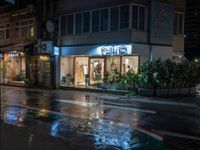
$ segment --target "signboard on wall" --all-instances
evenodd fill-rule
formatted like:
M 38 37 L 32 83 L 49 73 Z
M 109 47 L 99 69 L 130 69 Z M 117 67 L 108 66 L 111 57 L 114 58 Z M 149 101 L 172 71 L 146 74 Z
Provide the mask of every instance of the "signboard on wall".
M 156 44 L 163 44 L 170 45 L 172 44 L 173 36 L 173 20 L 174 10 L 172 5 L 166 3 L 162 3 L 155 0 L 152 0 L 151 2 L 150 15 L 150 42 Z
M 51 54 L 53 54 L 53 42 L 51 41 L 38 41 L 37 45 L 34 46 L 34 53 L 38 55 Z
M 132 46 L 130 45 L 115 45 L 113 46 L 101 46 L 97 48 L 97 51 L 99 55 L 127 55 L 132 53 Z
M 61 47 L 61 54 L 62 56 L 73 55 L 102 55 L 100 56 L 109 55 L 127 55 L 132 54 L 132 45 L 130 44 L 123 44 L 119 45 L 113 45 L 97 46 L 84 46 L 68 47 Z

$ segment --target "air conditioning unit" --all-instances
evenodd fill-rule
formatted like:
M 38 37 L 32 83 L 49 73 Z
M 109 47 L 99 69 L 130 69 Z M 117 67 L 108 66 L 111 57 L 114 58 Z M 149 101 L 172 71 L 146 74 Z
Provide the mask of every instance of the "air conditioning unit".
M 53 51 L 53 45 L 52 41 L 41 41 L 41 43 L 40 47 L 42 52 L 45 53 L 50 53 L 50 55 Z

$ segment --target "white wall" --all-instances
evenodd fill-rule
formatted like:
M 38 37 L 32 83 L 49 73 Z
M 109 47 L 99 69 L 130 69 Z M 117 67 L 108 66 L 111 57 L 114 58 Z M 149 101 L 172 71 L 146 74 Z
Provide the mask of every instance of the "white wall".
M 160 58 L 163 60 L 169 59 L 173 59 L 172 58 L 174 54 L 173 51 L 173 47 L 161 46 L 152 46 L 152 51 L 153 59 Z

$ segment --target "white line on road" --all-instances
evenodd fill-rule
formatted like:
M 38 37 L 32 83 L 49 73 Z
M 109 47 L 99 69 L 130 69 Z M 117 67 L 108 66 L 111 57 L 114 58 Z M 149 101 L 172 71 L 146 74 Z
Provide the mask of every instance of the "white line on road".
M 99 105 L 97 106 L 103 108 L 119 109 L 123 110 L 134 111 L 146 113 L 156 114 L 156 111 L 155 111 L 144 109 L 129 107 L 115 106 L 107 104 L 102 104 L 91 102 L 80 101 L 74 100 L 63 100 L 63 99 L 61 100 L 57 99 L 55 100 L 61 102 L 66 103 L 80 105 L 86 107 L 91 107 Z
M 167 131 L 155 130 L 157 131 L 163 135 L 171 136 L 176 137 L 183 138 L 187 139 L 196 140 L 200 141 L 200 137 L 189 135 L 178 133 L 171 132 Z

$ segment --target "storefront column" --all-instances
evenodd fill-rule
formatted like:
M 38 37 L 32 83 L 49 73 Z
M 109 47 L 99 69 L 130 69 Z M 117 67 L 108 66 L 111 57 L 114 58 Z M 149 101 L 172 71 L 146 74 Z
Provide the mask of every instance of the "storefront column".
M 53 88 L 59 88 L 60 84 L 60 56 L 53 55 L 55 56 L 51 56 L 51 82 L 53 86 Z

